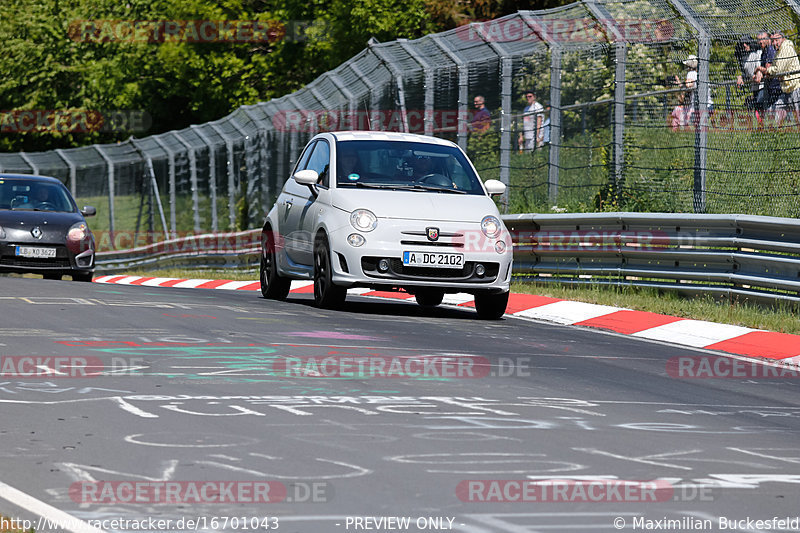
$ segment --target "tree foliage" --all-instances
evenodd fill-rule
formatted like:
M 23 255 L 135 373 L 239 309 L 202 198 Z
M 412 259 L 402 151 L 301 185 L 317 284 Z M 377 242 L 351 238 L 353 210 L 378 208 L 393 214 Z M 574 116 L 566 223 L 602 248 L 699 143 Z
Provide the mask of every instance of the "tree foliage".
M 363 50 L 371 37 L 383 42 L 401 38 L 416 38 L 475 20 L 492 18 L 534 6 L 514 0 L 479 0 L 475 2 L 437 0 L 1 0 L 0 5 L 0 38 L 5 52 L 0 57 L 0 110 L 79 110 L 88 111 L 135 110 L 144 112 L 153 120 L 148 130 L 137 135 L 158 133 L 220 118 L 239 106 L 282 96 L 299 88 Z M 188 42 L 179 39 L 156 42 L 120 38 L 120 30 L 115 34 L 94 33 L 94 39 L 80 33 L 81 21 L 112 21 L 203 20 L 262 21 L 279 29 L 276 38 L 247 42 Z M 0 151 L 33 151 L 126 139 L 132 131 L 20 131 L 12 125 L 0 123 Z

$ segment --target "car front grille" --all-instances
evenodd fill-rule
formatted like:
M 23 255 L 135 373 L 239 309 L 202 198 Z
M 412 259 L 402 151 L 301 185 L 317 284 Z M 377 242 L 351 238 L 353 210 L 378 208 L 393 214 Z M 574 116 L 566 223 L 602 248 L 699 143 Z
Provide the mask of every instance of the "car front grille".
M 56 269 L 60 268 L 67 269 L 71 268 L 71 265 L 68 252 L 65 246 L 56 246 L 56 257 L 52 258 L 35 258 L 19 257 L 15 255 L 15 250 L 16 244 L 10 243 L 4 247 L 0 247 L 0 267 L 12 267 L 22 269 L 28 268 L 35 269 Z M 19 245 L 30 246 L 27 242 Z
M 405 266 L 399 258 L 389 258 L 389 270 L 385 272 L 379 271 L 377 267 L 378 261 L 382 258 L 374 257 L 362 257 L 361 264 L 364 274 L 370 277 L 388 280 L 401 280 L 432 281 L 442 280 L 472 283 L 490 283 L 496 280 L 499 270 L 499 263 L 481 263 L 485 268 L 484 276 L 479 276 L 474 272 L 478 262 L 467 261 L 462 269 L 434 268 L 410 266 Z

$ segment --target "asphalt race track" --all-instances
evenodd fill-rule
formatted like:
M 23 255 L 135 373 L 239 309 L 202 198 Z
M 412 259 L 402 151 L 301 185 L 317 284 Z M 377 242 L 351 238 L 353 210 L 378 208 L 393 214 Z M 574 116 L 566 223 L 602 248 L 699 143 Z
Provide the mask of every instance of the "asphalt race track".
M 512 318 L 491 322 L 477 320 L 473 310 L 450 308 L 422 309 L 412 302 L 350 297 L 343 312 L 312 308 L 310 295 L 291 295 L 287 302 L 266 301 L 258 293 L 121 286 L 0 277 L 0 456 L 0 514 L 33 521 L 38 532 L 56 531 L 38 518 L 79 519 L 59 531 L 271 531 L 313 533 L 355 531 L 564 532 L 617 531 L 795 531 L 800 510 L 800 380 L 790 374 L 772 378 L 748 367 L 746 378 L 676 377 L 675 361 L 719 360 L 713 353 L 583 329 Z M 372 364 L 366 374 L 351 373 L 355 361 Z

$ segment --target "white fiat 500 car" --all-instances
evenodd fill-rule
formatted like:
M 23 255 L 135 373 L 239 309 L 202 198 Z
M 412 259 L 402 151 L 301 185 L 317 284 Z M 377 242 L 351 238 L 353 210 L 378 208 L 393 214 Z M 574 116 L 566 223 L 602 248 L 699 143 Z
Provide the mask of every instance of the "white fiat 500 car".
M 507 307 L 512 263 L 511 239 L 490 196 L 504 193 L 505 185 L 495 179 L 482 183 L 469 159 L 455 143 L 433 137 L 399 133 L 350 131 L 318 134 L 308 143 L 265 221 L 262 232 L 261 289 L 265 298 L 285 299 L 292 280 L 314 280 L 314 302 L 322 308 L 336 308 L 344 302 L 348 287 L 366 287 L 381 290 L 406 290 L 423 306 L 439 306 L 445 293 L 467 292 L 475 295 L 475 307 L 480 318 L 500 318 Z

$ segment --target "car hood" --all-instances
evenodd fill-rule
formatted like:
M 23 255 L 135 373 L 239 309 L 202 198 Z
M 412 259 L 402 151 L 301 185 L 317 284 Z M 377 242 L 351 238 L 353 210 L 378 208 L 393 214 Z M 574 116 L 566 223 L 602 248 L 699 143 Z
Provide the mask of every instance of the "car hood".
M 5 230 L 11 239 L 11 234 L 18 238 L 23 234 L 29 233 L 34 227 L 39 226 L 46 238 L 50 235 L 65 235 L 70 226 L 78 222 L 85 221 L 79 213 L 73 212 L 34 211 L 18 210 L 0 210 L 0 224 Z
M 331 202 L 333 206 L 348 212 L 361 208 L 368 209 L 379 218 L 390 218 L 456 222 L 479 222 L 484 216 L 492 214 L 497 216 L 498 212 L 493 200 L 483 195 L 474 195 L 415 191 L 347 189 L 333 191 Z

